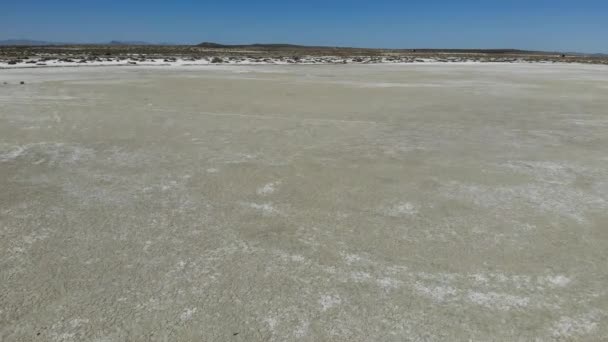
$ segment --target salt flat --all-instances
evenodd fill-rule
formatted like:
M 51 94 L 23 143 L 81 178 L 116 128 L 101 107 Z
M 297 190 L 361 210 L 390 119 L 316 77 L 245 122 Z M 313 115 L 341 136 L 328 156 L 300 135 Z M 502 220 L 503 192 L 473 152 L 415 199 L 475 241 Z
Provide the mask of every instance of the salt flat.
M 0 341 L 242 341 L 573 340 L 596 341 L 608 338 L 608 66 L 511 64 L 223 66 L 185 67 L 99 67 L 0 70 Z

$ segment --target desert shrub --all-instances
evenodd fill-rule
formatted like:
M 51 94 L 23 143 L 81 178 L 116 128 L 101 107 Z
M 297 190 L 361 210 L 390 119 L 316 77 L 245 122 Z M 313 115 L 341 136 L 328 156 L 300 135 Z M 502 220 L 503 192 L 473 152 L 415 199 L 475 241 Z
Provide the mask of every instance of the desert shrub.
M 218 64 L 218 63 L 222 63 L 224 62 L 222 58 L 218 57 L 213 57 L 211 61 L 211 63 Z

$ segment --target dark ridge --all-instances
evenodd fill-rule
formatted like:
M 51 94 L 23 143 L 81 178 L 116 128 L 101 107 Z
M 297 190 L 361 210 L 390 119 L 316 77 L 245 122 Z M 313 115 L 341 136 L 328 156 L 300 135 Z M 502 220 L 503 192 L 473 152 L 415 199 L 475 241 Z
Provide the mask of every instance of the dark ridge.
M 306 49 L 327 50 L 365 50 L 386 51 L 416 53 L 451 53 L 474 54 L 521 54 L 544 55 L 550 55 L 561 54 L 557 52 L 534 51 L 514 49 L 446 49 L 434 48 L 412 49 L 404 49 L 396 48 L 392 49 L 378 48 L 337 47 L 329 46 L 310 46 L 290 44 L 266 44 L 262 43 L 248 44 L 222 44 L 210 42 L 205 42 L 195 46 L 199 47 L 213 49 L 257 49 L 276 50 L 287 49 L 302 50 Z
M 207 48 L 223 48 L 230 47 L 227 45 L 220 44 L 216 43 L 208 42 L 204 42 L 202 43 L 197 45 L 197 46 Z
M 223 49 L 238 48 L 240 49 L 245 48 L 252 48 L 275 49 L 282 49 L 286 48 L 291 49 L 359 49 L 361 48 L 341 47 L 317 46 L 310 46 L 293 44 L 273 43 L 265 43 L 243 44 L 236 44 L 232 45 L 228 44 L 222 44 L 210 42 L 204 42 L 195 46 L 209 48 L 225 48 Z
M 152 45 L 156 45 L 156 44 L 148 42 L 142 41 L 123 41 L 113 40 L 108 43 L 108 45 L 114 45 L 131 46 L 135 46 Z M 164 44 L 157 44 L 160 45 L 166 45 Z
M 606 54 L 597 53 L 555 52 L 522 50 L 516 49 L 452 49 L 430 48 L 413 49 L 397 48 L 388 49 L 384 48 L 371 48 L 324 46 L 310 46 L 293 44 L 275 43 L 231 44 L 224 44 L 212 42 L 205 42 L 195 45 L 183 45 L 168 43 L 153 43 L 142 41 L 125 41 L 115 40 L 105 43 L 76 43 L 54 42 L 25 39 L 10 39 L 8 40 L 0 40 L 0 47 L 39 47 L 43 48 L 64 47 L 101 47 L 105 46 L 129 49 L 139 47 L 147 49 L 163 51 L 165 47 L 198 48 L 213 50 L 218 49 L 228 50 L 247 49 L 258 52 L 269 52 L 286 53 L 290 51 L 297 53 L 304 53 L 308 52 L 321 53 L 356 54 L 401 53 L 436 54 L 476 54 L 499 55 L 556 55 L 579 56 L 603 58 Z

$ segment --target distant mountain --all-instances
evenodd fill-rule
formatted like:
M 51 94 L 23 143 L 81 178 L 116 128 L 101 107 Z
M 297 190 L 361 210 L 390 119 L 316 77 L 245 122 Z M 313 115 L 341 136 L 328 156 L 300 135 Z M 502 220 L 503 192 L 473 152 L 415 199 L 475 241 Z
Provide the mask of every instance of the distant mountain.
M 320 46 L 309 46 L 290 44 L 262 44 L 258 43 L 252 44 L 238 44 L 232 45 L 215 43 L 211 42 L 204 42 L 195 46 L 207 48 L 224 48 L 228 49 L 233 48 L 257 48 L 278 49 L 285 48 L 300 49 L 319 48 L 330 49 L 336 47 Z
M 155 44 L 143 41 L 119 41 L 113 40 L 108 43 L 108 45 L 158 45 L 156 44 Z
M 388 48 L 369 48 L 347 47 L 323 46 L 311 46 L 288 44 L 251 44 L 235 45 L 221 44 L 210 42 L 205 42 L 197 45 L 199 47 L 214 49 L 252 49 L 275 50 L 284 50 L 288 49 L 299 50 L 311 49 L 326 50 L 379 50 L 400 52 L 427 53 L 457 53 L 504 54 L 504 55 L 517 54 L 548 55 L 560 54 L 556 52 L 533 51 L 510 49 L 428 49 L 430 48 L 418 49 Z
M 210 48 L 221 48 L 230 47 L 227 45 L 220 44 L 216 43 L 208 42 L 204 42 L 197 45 L 197 46 L 201 47 Z
M 465 53 L 499 55 L 517 55 L 521 54 L 530 55 L 557 55 L 595 57 L 602 58 L 608 57 L 607 53 L 591 53 L 536 51 L 509 49 L 435 49 L 425 48 L 421 49 L 389 48 L 372 48 L 350 47 L 322 46 L 312 46 L 292 44 L 270 43 L 238 44 L 224 44 L 212 42 L 203 42 L 194 46 L 211 49 L 245 49 L 273 51 L 307 50 L 305 49 L 322 50 L 332 54 L 334 50 L 355 51 L 361 52 L 370 51 L 390 51 L 398 53 Z M 142 41 L 129 41 L 113 40 L 109 42 L 94 43 L 55 42 L 26 39 L 9 39 L 7 40 L 0 40 L 0 46 L 54 46 L 77 45 L 99 45 L 122 46 L 191 46 L 188 44 L 179 44 L 163 42 L 158 43 Z
M 102 43 L 101 45 L 110 45 L 131 46 L 144 46 L 148 45 L 152 46 L 167 45 L 175 45 L 177 44 L 164 42 L 156 43 L 149 42 L 143 41 L 123 41 L 113 40 L 106 44 Z

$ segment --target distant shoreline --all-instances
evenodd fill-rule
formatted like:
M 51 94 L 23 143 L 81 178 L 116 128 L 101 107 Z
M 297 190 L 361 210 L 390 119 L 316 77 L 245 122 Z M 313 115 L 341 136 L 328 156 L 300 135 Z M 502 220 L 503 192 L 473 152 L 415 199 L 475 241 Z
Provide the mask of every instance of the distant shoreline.
M 162 43 L 154 43 L 143 41 L 123 41 L 115 40 L 107 42 L 95 43 L 79 43 L 55 42 L 25 39 L 8 39 L 6 40 L 0 40 L 0 49 L 5 48 L 61 48 L 72 49 L 76 48 L 85 49 L 99 48 L 136 47 L 149 49 L 158 48 L 164 49 L 168 48 L 179 49 L 197 48 L 208 49 L 222 49 L 226 50 L 237 49 L 276 51 L 287 50 L 295 50 L 308 51 L 313 50 L 336 51 L 368 51 L 406 53 L 436 53 L 459 54 L 484 54 L 557 55 L 563 54 L 573 56 L 600 57 L 608 57 L 608 54 L 598 53 L 569 52 L 561 51 L 529 50 L 510 48 L 392 48 L 377 48 L 344 46 L 304 45 L 284 43 L 227 44 L 212 42 L 205 42 L 198 44 L 185 44 L 161 42 Z
M 342 64 L 369 65 L 389 64 L 396 65 L 407 65 L 459 64 L 463 65 L 480 64 L 589 64 L 608 65 L 608 62 L 602 63 L 585 62 L 578 60 L 565 61 L 552 59 L 503 58 L 471 57 L 442 57 L 418 58 L 410 56 L 390 57 L 351 57 L 329 56 L 308 56 L 295 59 L 291 57 L 256 58 L 242 57 L 184 58 L 150 58 L 139 56 L 126 57 L 82 58 L 75 59 L 68 57 L 61 58 L 39 57 L 6 61 L 0 61 L 0 70 L 73 67 L 99 67 L 118 66 L 125 67 L 129 66 L 154 67 L 208 66 L 223 66 L 290 65 L 338 65 Z
M 137 65 L 141 64 L 154 65 L 166 64 L 173 65 L 244 64 L 248 65 L 285 64 L 331 64 L 432 63 L 561 63 L 608 64 L 608 56 L 588 56 L 576 54 L 571 55 L 554 53 L 503 49 L 483 50 L 439 49 L 407 50 L 311 47 L 283 44 L 223 45 L 211 43 L 204 43 L 198 46 L 142 45 L 84 45 L 44 46 L 0 46 L 0 68 L 93 65 Z

